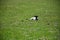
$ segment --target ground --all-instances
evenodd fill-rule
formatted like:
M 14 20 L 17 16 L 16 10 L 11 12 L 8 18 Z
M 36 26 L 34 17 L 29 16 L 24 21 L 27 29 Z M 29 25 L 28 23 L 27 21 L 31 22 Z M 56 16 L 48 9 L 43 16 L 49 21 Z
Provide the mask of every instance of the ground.
M 0 0 L 0 40 L 60 40 L 60 17 L 59 19 L 60 15 L 59 17 L 60 13 L 60 1 L 58 0 Z M 38 19 L 40 20 L 36 21 L 30 20 L 28 19 L 32 17 L 32 16 L 36 16 L 35 15 L 39 16 Z

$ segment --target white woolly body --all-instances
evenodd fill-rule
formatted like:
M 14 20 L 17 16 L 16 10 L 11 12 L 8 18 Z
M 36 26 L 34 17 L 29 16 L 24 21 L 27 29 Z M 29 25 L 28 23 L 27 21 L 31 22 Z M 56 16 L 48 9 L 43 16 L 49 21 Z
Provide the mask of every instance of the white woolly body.
M 36 20 L 36 17 L 32 17 L 32 18 L 29 19 L 31 20 Z

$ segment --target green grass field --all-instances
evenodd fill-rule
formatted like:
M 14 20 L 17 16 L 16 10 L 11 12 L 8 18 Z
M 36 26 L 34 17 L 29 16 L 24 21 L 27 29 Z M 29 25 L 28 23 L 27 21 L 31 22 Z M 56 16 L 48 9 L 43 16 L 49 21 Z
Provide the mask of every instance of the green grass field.
M 59 19 L 60 15 L 60 1 L 58 0 L 0 0 L 0 40 L 60 40 L 60 17 Z M 25 20 L 30 18 L 33 16 L 34 16 L 37 15 L 39 19 L 38 21 L 29 20 Z

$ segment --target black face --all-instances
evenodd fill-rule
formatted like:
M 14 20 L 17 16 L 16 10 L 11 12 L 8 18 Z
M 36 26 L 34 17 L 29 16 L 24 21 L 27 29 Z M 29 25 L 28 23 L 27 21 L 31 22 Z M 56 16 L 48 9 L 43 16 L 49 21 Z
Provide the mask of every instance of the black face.
M 37 18 L 35 19 L 38 20 L 38 16 L 33 16 Z

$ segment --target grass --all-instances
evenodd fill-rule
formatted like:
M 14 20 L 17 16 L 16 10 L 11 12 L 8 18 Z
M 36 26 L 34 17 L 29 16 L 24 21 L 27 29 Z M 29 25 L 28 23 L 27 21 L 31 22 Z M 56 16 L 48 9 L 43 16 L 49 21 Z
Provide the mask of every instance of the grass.
M 59 6 L 60 2 L 59 4 L 60 1 L 58 0 L 1 0 L 0 3 L 0 36 L 1 34 L 0 40 L 59 40 L 60 38 L 60 33 L 59 35 L 60 31 L 60 24 L 59 26 L 60 22 L 60 18 L 59 20 L 60 15 L 59 17 L 60 13 L 60 4 Z M 29 20 L 25 20 L 30 18 L 35 15 L 39 16 L 39 20 L 37 21 Z M 49 26 L 48 24 L 49 22 Z

